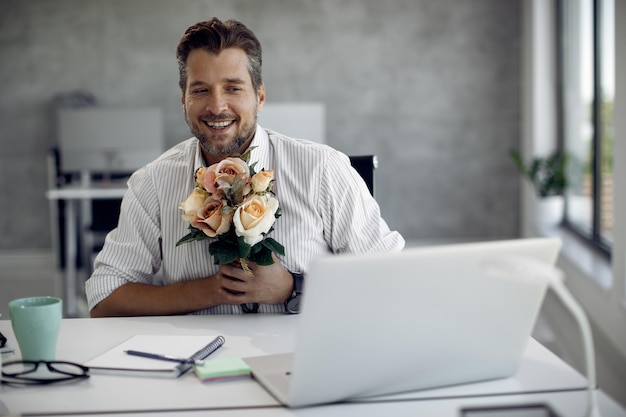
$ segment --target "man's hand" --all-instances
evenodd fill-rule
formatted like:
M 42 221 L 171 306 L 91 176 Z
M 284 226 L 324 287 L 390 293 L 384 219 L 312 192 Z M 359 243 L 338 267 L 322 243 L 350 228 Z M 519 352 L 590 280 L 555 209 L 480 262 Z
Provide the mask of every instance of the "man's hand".
M 267 266 L 260 266 L 248 261 L 248 267 L 253 272 L 252 276 L 243 270 L 239 261 L 229 265 L 222 265 L 216 275 L 208 277 L 161 286 L 139 283 L 128 283 L 119 287 L 97 305 L 89 314 L 94 317 L 184 314 L 217 305 L 253 303 L 276 304 L 285 302 L 293 292 L 293 277 L 283 267 L 275 256 L 273 265 Z
M 218 283 L 220 295 L 224 298 L 224 304 L 238 304 L 249 303 L 276 304 L 286 302 L 293 290 L 293 279 L 291 274 L 283 268 L 277 258 L 273 254 L 274 264 L 267 266 L 261 266 L 248 261 L 247 264 L 252 273 L 246 272 L 242 267 L 239 261 L 225 265 L 221 265 L 216 277 Z

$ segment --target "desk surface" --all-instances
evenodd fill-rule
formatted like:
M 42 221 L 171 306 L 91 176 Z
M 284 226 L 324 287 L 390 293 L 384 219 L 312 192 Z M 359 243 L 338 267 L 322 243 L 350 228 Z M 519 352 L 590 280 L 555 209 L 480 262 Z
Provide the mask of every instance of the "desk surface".
M 510 404 L 547 402 L 562 416 L 581 416 L 587 401 L 584 378 L 538 343 L 531 339 L 519 371 L 514 377 L 501 380 L 397 395 L 359 401 L 351 404 L 340 404 L 294 410 L 282 408 L 274 398 L 252 379 L 202 384 L 191 371 L 178 379 L 172 379 L 101 375 L 93 375 L 88 380 L 64 386 L 32 387 L 15 387 L 1 386 L 0 391 L 0 414 L 63 415 L 98 414 L 152 412 L 170 412 L 159 416 L 178 415 L 184 411 L 186 415 L 236 415 L 243 414 L 252 416 L 279 415 L 418 415 L 459 416 L 460 407 L 490 404 Z M 57 352 L 57 359 L 84 363 L 137 334 L 155 334 L 224 335 L 226 343 L 213 357 L 242 357 L 293 351 L 295 330 L 298 323 L 298 316 L 269 315 L 246 315 L 242 316 L 190 316 L 89 319 L 65 319 L 62 323 Z M 601 392 L 600 401 L 604 416 L 626 416 L 626 412 Z M 2 319 L 0 330 L 15 344 L 10 322 Z M 11 357 L 3 357 L 5 361 L 19 358 L 19 352 Z
M 101 184 L 88 187 L 74 186 L 68 186 L 60 188 L 51 189 L 46 192 L 46 197 L 50 200 L 87 200 L 110 199 L 115 199 L 122 198 L 127 191 L 127 187 L 125 183 L 114 182 L 107 186 Z

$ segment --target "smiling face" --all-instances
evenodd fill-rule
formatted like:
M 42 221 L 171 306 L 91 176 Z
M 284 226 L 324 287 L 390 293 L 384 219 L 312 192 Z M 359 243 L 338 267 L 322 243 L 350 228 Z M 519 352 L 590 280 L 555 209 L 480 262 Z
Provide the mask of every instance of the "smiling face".
M 200 49 L 192 50 L 187 59 L 187 84 L 181 97 L 186 120 L 192 133 L 199 139 L 206 162 L 211 165 L 234 153 L 243 153 L 253 139 L 256 130 L 257 114 L 262 109 L 265 98 L 264 84 L 260 86 L 259 91 L 255 92 L 248 69 L 248 58 L 241 48 L 227 48 L 216 54 Z

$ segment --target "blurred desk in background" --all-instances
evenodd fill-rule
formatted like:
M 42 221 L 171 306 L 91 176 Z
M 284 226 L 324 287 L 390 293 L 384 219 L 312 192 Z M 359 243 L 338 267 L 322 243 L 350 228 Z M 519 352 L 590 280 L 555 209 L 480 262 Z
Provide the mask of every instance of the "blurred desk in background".
M 65 264 L 64 279 L 64 300 L 66 317 L 77 317 L 77 281 L 78 243 L 87 241 L 87 229 L 91 219 L 87 220 L 81 217 L 81 211 L 85 213 L 82 206 L 84 204 L 90 207 L 92 201 L 97 200 L 122 199 L 127 189 L 125 182 L 114 182 L 110 183 L 97 183 L 87 187 L 73 185 L 47 190 L 46 197 L 50 200 L 65 201 L 65 234 L 63 239 Z M 59 245 L 55 244 L 56 250 L 60 251 Z M 83 263 L 82 268 L 88 269 Z M 87 250 L 84 244 L 83 251 Z
M 87 100 L 87 105 L 58 107 L 55 112 L 57 129 L 55 148 L 49 153 L 48 164 L 49 185 L 46 195 L 50 202 L 52 238 L 60 269 L 64 271 L 66 316 L 75 317 L 77 313 L 77 267 L 85 271 L 87 276 L 91 270 L 92 255 L 101 249 L 94 243 L 116 226 L 119 215 L 119 203 L 126 190 L 125 180 L 132 172 L 158 157 L 164 151 L 164 135 L 162 110 L 157 107 L 113 107 L 93 105 L 96 100 Z M 115 178 L 125 178 L 119 183 Z

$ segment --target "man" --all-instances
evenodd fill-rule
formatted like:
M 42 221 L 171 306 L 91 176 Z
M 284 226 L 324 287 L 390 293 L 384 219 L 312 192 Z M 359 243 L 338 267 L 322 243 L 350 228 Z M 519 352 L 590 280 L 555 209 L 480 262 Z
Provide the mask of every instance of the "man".
M 262 80 L 262 60 L 261 47 L 255 35 L 241 23 L 234 21 L 223 22 L 216 18 L 190 26 L 177 47 L 184 116 L 194 137 L 173 147 L 156 160 L 135 172 L 128 182 L 129 188 L 122 202 L 119 226 L 108 235 L 103 249 L 96 259 L 93 273 L 85 286 L 91 317 L 123 315 L 161 315 L 191 313 L 222 314 L 249 312 L 272 313 L 297 312 L 297 306 L 290 304 L 301 293 L 303 274 L 312 260 L 325 253 L 400 251 L 405 243 L 399 233 L 390 231 L 364 182 L 350 166 L 345 155 L 327 146 L 287 137 L 257 126 L 257 116 L 265 101 L 265 87 Z M 279 201 L 282 214 L 270 235 L 285 246 L 285 256 L 274 256 L 275 262 L 267 267 L 248 263 L 252 275 L 237 264 L 215 265 L 208 250 L 209 240 L 191 242 L 177 247 L 176 243 L 188 230 L 179 207 L 194 188 L 194 174 L 198 168 L 209 166 L 231 155 L 241 154 L 252 146 L 251 159 L 258 169 L 274 170 L 275 183 L 272 189 Z M 156 283 L 154 275 L 162 270 L 162 283 Z

